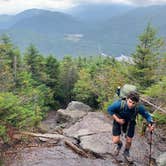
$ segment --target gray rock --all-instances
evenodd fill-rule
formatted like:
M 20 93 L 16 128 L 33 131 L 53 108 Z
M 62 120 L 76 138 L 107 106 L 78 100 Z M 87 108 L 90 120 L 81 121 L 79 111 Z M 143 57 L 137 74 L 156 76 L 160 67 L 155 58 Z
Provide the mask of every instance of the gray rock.
M 68 110 L 59 109 L 57 112 L 56 117 L 56 121 L 61 124 L 64 123 L 69 123 L 67 124 L 74 123 L 87 114 L 87 113 L 83 111 L 73 110 L 70 111 Z
M 73 101 L 69 103 L 67 108 L 65 109 L 59 109 L 56 114 L 56 120 L 59 124 L 63 124 L 66 123 L 65 126 L 66 127 L 71 126 L 71 124 L 73 124 L 81 118 L 87 114 L 87 112 L 92 111 L 92 108 L 85 104 L 81 102 L 75 101 Z
M 69 136 L 70 137 L 78 138 L 84 136 L 91 135 L 99 133 L 110 132 L 112 131 L 112 125 L 110 119 L 103 114 L 104 113 L 98 112 L 89 112 L 86 116 L 85 115 L 81 121 L 76 123 L 69 128 L 63 130 L 65 135 Z
M 165 152 L 161 154 L 156 160 L 158 166 L 166 166 L 166 152 Z
M 101 133 L 88 136 L 84 136 L 80 138 L 80 142 L 81 142 L 80 144 L 82 148 L 89 151 L 93 151 L 94 153 L 101 154 L 112 153 L 114 148 L 114 144 L 112 142 L 111 136 L 112 138 L 112 136 L 110 132 L 105 132 L 107 133 Z
M 67 108 L 66 109 L 66 110 L 73 111 L 82 111 L 87 112 L 92 111 L 92 108 L 89 106 L 81 102 L 77 101 L 73 101 L 69 103 Z
M 71 128 L 65 129 L 63 130 L 65 135 L 76 138 L 80 140 L 80 144 L 82 148 L 87 150 L 92 151 L 99 154 L 110 153 L 111 153 L 113 149 L 113 145 L 111 139 L 112 124 L 111 123 L 109 118 L 102 113 L 100 112 L 89 112 L 80 122 L 74 123 L 76 124 L 70 127 Z

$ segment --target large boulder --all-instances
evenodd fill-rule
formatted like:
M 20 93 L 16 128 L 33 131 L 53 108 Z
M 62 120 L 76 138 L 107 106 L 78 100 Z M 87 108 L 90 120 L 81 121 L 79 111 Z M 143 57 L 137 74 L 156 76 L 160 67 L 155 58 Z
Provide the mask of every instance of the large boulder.
M 56 118 L 57 122 L 61 124 L 64 123 L 74 123 L 79 120 L 79 119 L 87 114 L 87 113 L 83 111 L 73 110 L 70 111 L 62 109 L 60 109 L 57 111 Z
M 102 133 L 101 131 L 101 133 L 85 136 L 81 137 L 80 140 L 80 145 L 83 149 L 94 152 L 95 153 L 99 154 L 103 154 L 112 153 L 115 147 L 112 141 L 112 137 L 111 132 L 106 132 Z
M 78 138 L 82 136 L 90 135 L 102 132 L 111 132 L 112 128 L 112 126 L 110 120 L 106 115 L 100 112 L 90 112 L 85 116 L 84 116 L 82 120 L 76 123 L 69 128 L 68 129 L 64 129 L 64 133 L 68 136 L 71 137 Z
M 89 106 L 81 102 L 77 101 L 73 101 L 69 103 L 67 108 L 66 109 L 66 110 L 73 111 L 81 111 L 88 112 L 92 111 L 92 108 Z
M 71 101 L 73 102 L 69 103 L 67 108 L 65 109 L 59 109 L 57 112 L 56 117 L 56 121 L 61 124 L 62 124 L 66 123 L 65 128 L 67 124 L 69 127 L 72 124 L 76 122 L 81 118 L 87 114 L 87 112 L 92 111 L 92 108 L 85 104 L 77 101 Z
M 73 137 L 79 140 L 80 142 L 80 146 L 84 149 L 100 154 L 107 153 L 111 153 L 113 149 L 113 145 L 111 140 L 111 136 L 112 126 L 110 119 L 104 114 L 100 112 L 89 112 L 81 121 L 76 123 L 69 128 L 68 129 L 64 129 L 63 131 L 66 136 Z

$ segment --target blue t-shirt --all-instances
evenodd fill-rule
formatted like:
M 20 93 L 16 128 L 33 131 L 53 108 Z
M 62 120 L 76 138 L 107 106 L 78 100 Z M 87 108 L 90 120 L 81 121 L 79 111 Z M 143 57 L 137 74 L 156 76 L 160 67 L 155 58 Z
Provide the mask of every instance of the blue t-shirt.
M 117 101 L 116 101 L 111 105 L 109 106 L 107 110 L 110 115 L 112 116 L 113 114 L 117 114 L 121 117 L 120 118 L 127 120 L 125 121 L 130 121 L 132 117 L 134 112 L 135 112 L 135 107 L 131 109 L 128 108 L 127 103 L 125 103 L 124 108 L 122 111 L 120 110 L 121 106 L 121 102 L 123 101 L 119 100 Z M 143 105 L 139 104 L 137 107 L 137 112 L 143 116 L 147 121 L 148 123 L 152 122 L 152 118 L 150 114 L 148 113 Z

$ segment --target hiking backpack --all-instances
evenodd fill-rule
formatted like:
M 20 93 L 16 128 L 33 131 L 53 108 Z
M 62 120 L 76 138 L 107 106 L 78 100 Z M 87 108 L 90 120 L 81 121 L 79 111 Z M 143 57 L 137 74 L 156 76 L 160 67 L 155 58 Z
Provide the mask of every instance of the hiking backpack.
M 137 90 L 136 86 L 129 84 L 125 84 L 122 88 L 118 87 L 117 90 L 117 95 L 119 96 L 119 100 L 121 100 L 120 112 L 123 112 L 124 110 L 125 105 L 126 103 L 127 95 L 132 91 L 137 91 Z M 135 120 L 138 113 L 138 105 L 140 104 L 137 104 L 135 108 L 135 110 L 131 118 L 131 120 Z

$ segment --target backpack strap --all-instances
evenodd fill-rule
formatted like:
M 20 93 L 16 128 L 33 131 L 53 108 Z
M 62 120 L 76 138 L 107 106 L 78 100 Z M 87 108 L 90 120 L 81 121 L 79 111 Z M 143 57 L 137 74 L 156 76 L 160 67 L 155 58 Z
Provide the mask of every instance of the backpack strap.
M 138 112 L 139 102 L 135 107 L 135 109 L 133 115 L 131 117 L 131 121 L 136 119 Z
M 138 110 L 139 102 L 135 107 L 133 115 L 131 117 L 131 121 L 136 119 L 136 117 L 138 113 Z M 126 99 L 121 99 L 121 101 L 120 112 L 118 113 L 122 113 L 124 110 L 125 106 L 127 102 L 126 103 Z
M 120 112 L 123 112 L 124 111 L 125 103 L 126 105 L 126 100 L 125 99 L 121 99 L 121 101 Z

